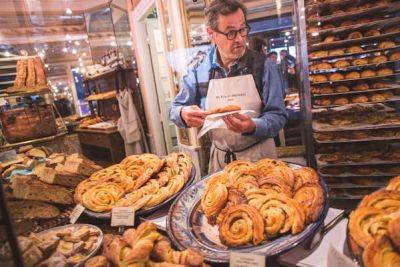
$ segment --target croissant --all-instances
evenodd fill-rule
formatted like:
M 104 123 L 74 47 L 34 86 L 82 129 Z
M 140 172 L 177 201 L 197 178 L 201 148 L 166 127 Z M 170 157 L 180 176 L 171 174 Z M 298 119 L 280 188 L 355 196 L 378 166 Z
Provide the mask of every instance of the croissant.
M 283 194 L 271 194 L 261 195 L 256 192 L 249 190 L 246 194 L 250 206 L 255 207 L 260 213 L 264 219 L 265 225 L 265 233 L 267 237 L 271 237 L 291 231 L 293 235 L 301 232 L 305 226 L 305 216 L 304 212 L 294 200 Z
M 190 175 L 192 168 L 193 163 L 192 162 L 191 158 L 188 154 L 181 152 L 180 152 L 178 153 L 177 154 L 178 170 L 178 174 L 182 175 L 184 177 L 185 183 L 186 183 Z
M 377 191 L 371 194 L 366 196 L 360 203 L 359 207 L 374 207 L 390 212 L 395 212 L 399 210 L 400 210 L 400 192 L 394 191 L 384 190 L 380 190 L 382 191 Z
M 388 213 L 380 209 L 373 207 L 360 207 L 351 213 L 349 220 L 349 233 L 355 243 L 360 247 L 365 248 L 375 237 L 386 234 L 390 217 Z
M 256 208 L 246 204 L 242 204 L 240 205 L 234 205 L 229 207 L 226 212 L 220 224 L 219 231 L 220 238 L 223 243 L 229 246 L 238 246 L 252 243 L 256 246 L 264 240 L 264 222 L 263 218 Z
M 304 209 L 306 218 L 306 223 L 308 223 L 316 221 L 321 213 L 323 208 L 324 199 L 324 194 L 322 189 L 318 182 L 313 184 L 305 184 L 299 189 L 295 193 L 293 198 L 296 202 L 300 204 L 303 209 Z
M 122 237 L 118 236 L 114 236 L 111 241 L 109 245 L 104 248 L 104 255 L 107 259 L 109 261 L 116 266 L 127 266 L 123 264 L 126 264 L 125 260 L 126 254 L 130 252 L 132 250 L 131 249 L 128 244 L 124 241 Z M 147 258 L 142 258 L 142 259 L 135 262 L 130 262 L 131 264 L 135 263 L 138 264 L 140 263 L 144 265 L 147 260 Z
M 367 267 L 394 266 L 400 266 L 400 256 L 394 249 L 390 241 L 386 236 L 383 236 L 378 238 L 366 246 L 363 254 L 363 258 L 364 266 Z
M 228 190 L 226 186 L 223 182 L 226 181 L 226 177 L 225 173 L 221 173 L 221 174 L 214 177 L 207 183 L 206 189 L 202 196 L 201 201 L 201 206 L 202 210 L 207 218 L 208 222 L 211 224 L 215 224 L 216 218 L 225 205 L 228 199 Z
M 91 210 L 98 212 L 110 211 L 118 200 L 124 195 L 124 191 L 118 184 L 110 182 L 99 184 L 89 189 L 83 194 L 81 199 L 82 205 Z
M 389 183 L 386 188 L 388 190 L 392 190 L 399 191 L 400 193 L 400 176 L 397 176 L 393 178 L 389 181 Z

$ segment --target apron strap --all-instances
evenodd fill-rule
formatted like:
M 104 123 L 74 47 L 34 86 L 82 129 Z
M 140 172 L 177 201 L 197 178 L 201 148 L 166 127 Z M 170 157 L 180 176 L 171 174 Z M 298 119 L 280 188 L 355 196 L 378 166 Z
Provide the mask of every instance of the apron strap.
M 225 150 L 220 148 L 214 143 L 215 148 L 219 150 L 220 151 L 225 152 L 225 156 L 224 161 L 226 164 L 232 163 L 230 162 L 237 160 L 236 152 L 237 153 L 239 153 L 249 149 L 259 144 L 262 141 L 258 141 L 253 144 L 249 146 L 242 149 L 233 151 L 234 150 L 229 149 Z

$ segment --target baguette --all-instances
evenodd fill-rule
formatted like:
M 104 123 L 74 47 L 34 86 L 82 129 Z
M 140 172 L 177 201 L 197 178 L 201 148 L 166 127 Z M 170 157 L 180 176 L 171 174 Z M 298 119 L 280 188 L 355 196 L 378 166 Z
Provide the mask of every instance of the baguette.
M 238 111 L 241 110 L 241 107 L 236 105 L 229 105 L 227 106 L 218 108 L 210 109 L 205 111 L 205 115 L 209 115 L 228 112 L 234 111 Z

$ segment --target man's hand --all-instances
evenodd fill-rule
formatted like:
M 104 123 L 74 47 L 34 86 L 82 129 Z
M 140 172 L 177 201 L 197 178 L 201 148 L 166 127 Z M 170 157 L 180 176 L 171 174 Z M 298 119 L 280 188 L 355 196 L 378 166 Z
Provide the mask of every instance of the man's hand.
M 251 133 L 255 131 L 256 125 L 254 121 L 249 116 L 240 114 L 231 114 L 233 115 L 228 115 L 223 118 L 223 119 L 229 130 L 233 131 L 237 133 Z
M 194 106 L 186 106 L 181 109 L 181 117 L 188 127 L 201 127 L 204 123 L 205 115 L 204 113 L 205 111 L 201 109 L 197 106 L 193 105 Z

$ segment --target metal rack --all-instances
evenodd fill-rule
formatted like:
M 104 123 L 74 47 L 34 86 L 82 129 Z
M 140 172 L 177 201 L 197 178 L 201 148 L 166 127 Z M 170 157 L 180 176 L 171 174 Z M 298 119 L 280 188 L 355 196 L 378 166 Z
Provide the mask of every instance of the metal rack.
M 400 31 L 399 24 L 400 0 L 393 0 L 389 2 L 360 0 L 356 1 L 337 1 L 297 0 L 295 14 L 298 29 L 297 36 L 298 66 L 302 86 L 301 99 L 305 129 L 306 154 L 308 163 L 318 169 L 320 175 L 325 178 L 330 186 L 330 195 L 333 200 L 358 200 L 370 192 L 382 186 L 389 177 L 400 174 L 400 159 L 386 160 L 374 157 L 362 162 L 343 160 L 324 162 L 320 160 L 321 155 L 331 155 L 335 153 L 360 153 L 366 149 L 377 150 L 381 149 L 385 153 L 384 147 L 400 149 L 400 120 L 390 119 L 396 116 L 400 118 L 396 105 L 400 100 L 400 58 L 389 60 L 390 56 L 400 51 Z M 352 114 L 352 123 L 345 125 L 338 123 L 334 125 L 320 123 L 321 110 L 328 114 L 334 114 L 343 110 L 356 107 L 378 108 L 383 120 L 360 123 L 367 114 L 361 112 Z M 345 78 L 346 73 L 354 71 L 360 73 L 364 70 L 376 71 L 383 68 L 389 68 L 393 72 L 367 77 Z M 339 60 L 347 60 L 350 64 L 342 68 L 334 68 L 334 63 Z M 376 56 L 386 56 L 386 60 L 375 64 L 371 59 Z M 358 58 L 368 59 L 364 64 L 355 65 L 350 62 Z M 369 86 L 360 90 L 352 89 L 355 84 L 365 83 Z M 352 97 L 365 96 L 363 103 L 353 103 Z M 341 73 L 344 78 L 335 80 L 328 76 L 334 73 Z M 372 94 L 386 96 L 377 104 L 377 100 L 371 98 Z M 352 39 L 347 36 L 353 32 L 358 32 L 362 35 Z M 314 67 L 320 63 L 328 63 L 328 69 Z M 324 75 L 321 81 L 313 81 L 313 75 Z M 364 34 L 371 29 L 380 31 L 371 36 Z M 387 86 L 373 87 L 373 83 L 383 83 Z M 335 91 L 340 84 L 348 87 L 341 90 Z M 358 45 L 357 52 L 347 48 Z M 324 105 L 318 105 L 323 98 L 327 100 Z M 334 103 L 339 98 L 344 101 Z M 329 35 L 332 39 L 324 41 Z M 352 23 L 344 22 L 351 19 Z M 324 86 L 325 90 L 319 91 Z M 387 114 L 388 120 L 384 119 Z

